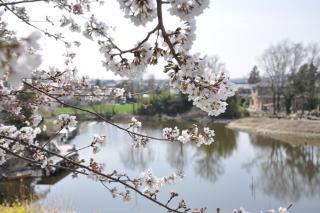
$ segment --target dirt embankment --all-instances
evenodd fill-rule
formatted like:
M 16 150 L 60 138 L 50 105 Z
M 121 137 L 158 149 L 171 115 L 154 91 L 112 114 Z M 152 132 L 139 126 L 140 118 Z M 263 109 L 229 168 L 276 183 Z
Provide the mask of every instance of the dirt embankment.
M 294 144 L 306 144 L 304 143 L 313 144 L 320 144 L 320 121 L 306 120 L 294 120 L 271 118 L 260 117 L 254 118 L 246 118 L 235 120 L 231 122 L 227 125 L 228 128 L 245 131 L 250 133 L 262 135 L 266 136 L 289 143 Z

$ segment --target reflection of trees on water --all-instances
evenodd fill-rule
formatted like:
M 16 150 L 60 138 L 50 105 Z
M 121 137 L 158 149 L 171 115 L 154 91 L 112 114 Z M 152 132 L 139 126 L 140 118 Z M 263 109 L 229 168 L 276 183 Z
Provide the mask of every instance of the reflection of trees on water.
M 210 127 L 215 130 L 216 134 L 215 139 L 216 142 L 210 146 L 206 146 L 198 147 L 193 144 L 186 144 L 186 145 L 176 142 L 161 142 L 159 149 L 164 145 L 166 149 L 160 154 L 164 154 L 169 165 L 176 171 L 186 171 L 188 167 L 193 167 L 194 172 L 202 178 L 211 182 L 215 182 L 220 175 L 224 173 L 224 165 L 222 164 L 222 160 L 230 156 L 236 148 L 236 141 L 235 132 L 225 128 L 223 124 L 214 124 Z M 148 168 L 148 164 L 154 161 L 155 153 L 160 151 L 149 143 L 145 148 L 135 149 L 130 146 L 123 147 L 119 153 L 121 161 L 126 168 L 144 170 Z M 174 122 L 169 123 L 159 122 L 148 123 L 144 121 L 145 128 L 143 129 L 151 135 L 158 137 L 160 136 L 154 134 L 159 133 L 160 129 L 168 126 L 173 127 L 177 125 Z M 177 126 L 181 129 L 186 129 L 188 128 L 193 124 L 185 122 L 181 122 Z M 203 127 L 199 125 L 199 129 L 202 129 Z M 150 143 L 158 143 L 153 141 Z
M 49 177 L 37 178 L 31 178 L 15 180 L 0 181 L 0 203 L 13 203 L 19 201 L 23 201 L 34 202 L 38 200 L 43 199 L 50 193 L 50 187 L 40 191 L 35 189 L 38 184 L 45 185 L 52 185 L 58 182 L 64 178 L 70 173 L 67 171 L 61 171 L 57 174 Z
M 223 174 L 224 172 L 224 166 L 221 161 L 222 157 L 222 156 L 217 155 L 215 150 L 215 146 L 211 145 L 212 146 L 201 147 L 196 150 L 196 152 L 193 157 L 194 157 L 195 161 L 194 170 L 195 174 L 199 175 L 202 178 L 211 182 L 215 182 L 219 176 Z
M 129 145 L 124 147 L 119 153 L 121 161 L 126 168 L 133 169 L 144 170 L 148 168 L 148 164 L 154 160 L 155 152 L 159 151 L 153 148 L 152 144 L 147 144 L 144 148 L 140 148 L 136 149 Z M 187 161 L 187 157 L 184 153 L 186 148 L 186 146 L 179 143 L 164 142 L 160 142 L 160 143 L 167 145 L 168 150 L 167 154 L 167 158 L 170 165 L 176 169 L 177 171 L 181 171 L 184 167 L 184 165 Z M 178 126 L 181 128 L 186 128 L 190 127 L 191 123 L 181 122 L 178 123 L 174 122 L 165 122 L 143 121 L 143 129 L 148 135 L 157 137 L 161 138 L 161 130 L 166 127 L 170 126 L 171 127 Z M 149 143 L 159 143 L 153 140 Z
M 224 173 L 224 165 L 222 164 L 222 160 L 230 156 L 236 148 L 236 143 L 234 131 L 227 129 L 221 124 L 215 124 L 212 128 L 215 130 L 216 134 L 215 138 L 216 142 L 210 146 L 204 146 L 198 147 L 195 145 L 184 145 L 177 143 L 172 143 L 167 146 L 167 159 L 171 167 L 177 170 L 185 171 L 187 166 L 194 164 L 193 168 L 194 172 L 202 178 L 211 182 L 215 182 L 219 176 Z
M 24 201 L 33 202 L 46 197 L 49 192 L 49 190 L 39 191 L 35 190 L 36 182 L 35 180 L 31 179 L 25 179 L 27 180 L 20 179 L 22 180 L 6 181 L 1 181 L 0 184 L 0 204 L 4 203 L 8 203 L 10 204 L 19 201 Z
M 257 148 L 258 153 L 254 159 L 247 166 L 250 168 L 257 167 L 259 172 L 259 176 L 257 181 L 258 185 L 266 194 L 271 195 L 278 199 L 284 199 L 292 201 L 298 201 L 302 197 L 308 197 L 320 196 L 320 146 L 306 145 L 292 146 L 288 144 L 279 142 L 271 139 L 258 136 L 251 136 L 252 144 Z
M 153 150 L 152 150 L 150 146 L 146 146 L 145 148 L 133 148 L 132 146 L 128 146 L 124 148 L 124 150 L 119 153 L 121 161 L 125 167 L 134 170 L 138 169 L 139 171 L 144 170 L 148 168 L 148 164 L 154 160 Z
M 195 160 L 194 170 L 196 175 L 197 174 L 202 178 L 207 180 L 211 182 L 215 182 L 218 178 L 218 177 L 224 173 L 224 166 L 222 161 L 230 156 L 236 148 L 236 141 L 235 132 L 231 130 L 227 129 L 221 124 L 216 124 L 214 127 L 216 134 L 215 139 L 215 143 L 209 146 L 203 146 L 197 149 L 193 157 Z
M 35 191 L 35 187 L 34 183 L 31 179 L 23 181 L 23 178 L 20 182 L 20 180 L 16 181 L 6 181 L 0 182 L 0 203 L 2 203 L 6 202 L 10 203 L 14 202 L 18 200 L 38 200 L 38 195 Z
M 167 145 L 166 159 L 170 166 L 176 170 L 177 171 L 183 171 L 185 170 L 185 166 L 188 165 L 188 159 L 189 161 L 188 154 L 188 145 L 185 145 L 178 142 L 174 142 L 170 143 L 170 141 Z

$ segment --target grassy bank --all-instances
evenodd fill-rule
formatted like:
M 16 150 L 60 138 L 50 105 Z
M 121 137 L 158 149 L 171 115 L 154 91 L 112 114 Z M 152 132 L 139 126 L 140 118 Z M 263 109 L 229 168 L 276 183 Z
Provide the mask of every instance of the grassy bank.
M 141 106 L 141 104 L 135 103 L 133 104 L 98 104 L 90 106 L 82 107 L 83 109 L 90 110 L 90 111 L 104 114 L 107 113 L 113 114 L 120 113 L 120 114 L 123 113 L 132 114 L 136 113 Z M 87 113 L 80 110 L 78 110 L 68 107 L 59 107 L 53 110 L 55 115 L 64 114 L 85 114 Z
M 232 121 L 227 126 L 228 128 L 245 131 L 251 133 L 263 135 L 269 137 L 289 143 L 294 144 L 306 144 L 304 143 L 319 144 L 320 146 L 320 121 L 306 120 L 295 120 L 281 119 L 260 117 L 254 118 L 244 118 Z

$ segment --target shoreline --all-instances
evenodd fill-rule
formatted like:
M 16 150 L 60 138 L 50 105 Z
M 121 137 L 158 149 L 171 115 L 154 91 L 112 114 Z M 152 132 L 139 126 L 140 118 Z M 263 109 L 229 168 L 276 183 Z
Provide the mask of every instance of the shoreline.
M 272 118 L 260 117 L 251 117 L 247 118 L 243 118 L 232 121 L 227 124 L 226 127 L 235 130 L 243 131 L 247 132 L 251 134 L 255 134 L 267 137 L 274 139 L 294 145 L 309 144 L 320 145 L 320 121 L 304 120 L 293 120 Z
M 113 122 L 130 122 L 132 117 L 136 117 L 139 121 L 177 121 L 175 122 L 184 121 L 193 122 L 205 124 L 210 123 L 228 123 L 235 119 L 220 118 L 214 117 L 210 117 L 205 113 L 201 111 L 196 109 L 197 110 L 191 110 L 187 112 L 173 116 L 161 114 L 157 114 L 150 116 L 151 115 L 146 115 L 127 113 L 118 113 L 113 115 L 111 114 L 100 114 L 109 120 Z M 79 121 L 98 120 L 95 115 L 85 114 L 75 114 L 75 115 Z

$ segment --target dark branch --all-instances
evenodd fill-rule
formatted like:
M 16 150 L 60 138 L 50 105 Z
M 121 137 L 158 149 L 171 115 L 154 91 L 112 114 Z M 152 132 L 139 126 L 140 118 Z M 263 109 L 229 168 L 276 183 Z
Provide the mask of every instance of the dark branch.
M 8 2 L 6 2 L 0 3 L 0 7 L 2 6 L 6 6 L 20 4 L 29 3 L 38 2 L 43 1 L 41 2 L 46 2 L 46 0 L 21 0 L 23 1 Z
M 138 44 L 136 47 L 128 50 L 123 51 L 120 53 L 125 53 L 134 51 L 136 50 L 143 44 L 147 41 L 148 41 L 148 40 L 152 34 L 156 32 L 159 28 L 158 24 L 153 30 L 149 32 L 145 38 L 140 42 Z
M 174 57 L 179 65 L 183 64 L 182 63 L 179 58 L 178 55 L 175 50 L 173 45 L 170 40 L 170 39 L 167 34 L 163 23 L 162 8 L 162 2 L 161 0 L 157 0 L 157 7 L 158 23 L 160 30 L 161 28 L 162 35 L 164 39 L 164 40 L 167 44 L 168 45 L 171 52 Z

